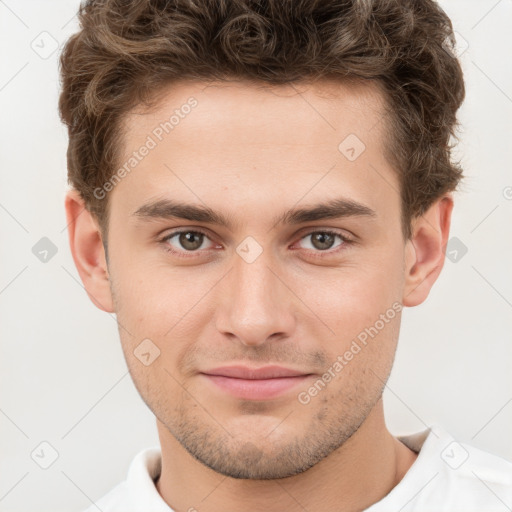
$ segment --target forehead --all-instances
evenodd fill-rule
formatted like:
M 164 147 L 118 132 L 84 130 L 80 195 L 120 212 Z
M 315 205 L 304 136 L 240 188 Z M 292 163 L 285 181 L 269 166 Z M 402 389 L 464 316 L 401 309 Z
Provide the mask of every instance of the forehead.
M 111 197 L 122 195 L 124 205 L 133 212 L 149 199 L 168 196 L 196 203 L 202 198 L 213 208 L 243 207 L 251 200 L 256 204 L 279 204 L 287 195 L 292 203 L 304 196 L 318 204 L 318 198 L 335 199 L 341 195 L 365 204 L 377 203 L 383 196 L 396 195 L 396 177 L 384 157 L 384 99 L 375 83 L 343 83 L 328 81 L 268 86 L 251 82 L 203 82 L 185 81 L 170 85 L 162 91 L 150 109 L 140 106 L 126 115 L 123 126 L 124 140 L 120 162 L 125 163 L 151 139 L 153 145 L 113 190 Z M 383 186 L 383 176 L 392 188 Z
M 305 128 L 302 132 L 304 142 L 314 139 L 314 133 L 323 129 L 341 133 L 349 127 L 363 138 L 368 138 L 377 121 L 383 119 L 385 99 L 377 82 L 371 81 L 344 82 L 329 80 L 320 80 L 313 83 L 305 81 L 278 85 L 244 80 L 198 82 L 189 80 L 173 83 L 155 93 L 151 106 L 139 105 L 124 116 L 123 123 L 128 139 L 142 130 L 150 133 L 156 123 L 168 121 L 175 112 L 172 131 L 186 118 L 191 129 L 202 131 L 214 129 L 216 137 L 229 132 L 229 128 L 236 125 L 244 129 L 240 134 L 251 131 L 251 140 L 263 134 L 252 129 L 260 127 L 263 115 L 268 135 L 274 135 L 272 128 L 278 129 L 282 126 L 302 124 Z M 288 133 L 290 141 L 296 142 L 301 133 Z M 188 106 L 192 101 L 197 104 L 192 108 Z

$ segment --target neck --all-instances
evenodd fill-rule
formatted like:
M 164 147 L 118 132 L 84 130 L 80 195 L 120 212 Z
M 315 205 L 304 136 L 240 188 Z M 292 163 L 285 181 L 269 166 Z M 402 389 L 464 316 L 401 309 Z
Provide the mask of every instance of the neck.
M 169 506 L 177 512 L 200 510 L 204 512 L 224 512 L 231 509 L 240 512 L 280 512 L 284 509 L 290 512 L 317 512 L 328 510 L 359 511 L 379 501 L 397 485 L 415 460 L 417 455 L 391 435 L 385 425 L 381 399 L 354 435 L 339 448 L 310 469 L 300 474 L 276 480 L 249 480 L 229 478 L 206 467 L 190 455 L 157 419 L 157 424 L 162 450 L 162 471 L 156 486 L 159 493 Z

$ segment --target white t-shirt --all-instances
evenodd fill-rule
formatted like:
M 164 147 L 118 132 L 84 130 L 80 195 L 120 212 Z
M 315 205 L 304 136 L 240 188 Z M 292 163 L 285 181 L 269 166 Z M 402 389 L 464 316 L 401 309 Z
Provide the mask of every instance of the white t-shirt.
M 402 480 L 382 499 L 365 510 L 367 512 L 505 512 L 512 510 L 512 462 L 463 443 L 459 443 L 438 425 L 434 425 L 425 431 L 397 438 L 419 455 Z M 131 463 L 126 480 L 122 482 L 84 512 L 140 512 L 174 512 L 159 495 L 154 483 L 161 470 L 161 447 L 152 447 L 139 452 Z

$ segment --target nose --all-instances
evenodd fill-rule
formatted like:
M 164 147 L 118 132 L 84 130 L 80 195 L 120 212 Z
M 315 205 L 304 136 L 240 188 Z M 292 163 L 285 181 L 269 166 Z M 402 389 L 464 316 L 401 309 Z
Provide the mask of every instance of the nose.
M 293 335 L 293 331 L 295 327 L 295 310 L 297 302 L 293 293 L 289 288 L 284 275 L 278 270 L 278 266 L 264 252 L 251 264 L 235 253 L 233 267 L 221 282 L 221 286 L 217 289 L 218 299 L 216 313 L 216 326 L 219 331 L 226 336 L 237 339 L 242 344 L 255 347 L 267 343 L 270 339 L 274 340 L 279 337 L 285 338 Z

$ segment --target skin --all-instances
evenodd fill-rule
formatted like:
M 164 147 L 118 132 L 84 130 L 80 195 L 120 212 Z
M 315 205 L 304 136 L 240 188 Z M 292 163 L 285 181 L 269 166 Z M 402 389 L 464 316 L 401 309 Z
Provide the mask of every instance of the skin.
M 360 510 L 383 498 L 403 477 L 417 456 L 388 432 L 383 415 L 382 392 L 392 366 L 399 334 L 400 312 L 307 404 L 300 403 L 296 395 L 306 390 L 351 346 L 352 341 L 397 302 L 408 308 L 423 303 L 442 269 L 453 204 L 450 194 L 439 198 L 424 215 L 413 220 L 411 240 L 402 239 L 398 175 L 385 158 L 386 130 L 382 96 L 374 84 L 352 85 L 327 82 L 262 87 L 246 82 L 183 82 L 168 88 L 153 110 L 136 109 L 125 117 L 123 161 L 142 144 L 155 127 L 193 96 L 199 104 L 111 191 L 107 263 L 98 222 L 86 209 L 76 190 L 68 191 L 65 202 L 72 255 L 90 299 L 102 310 L 117 314 L 121 342 L 130 373 L 140 394 L 155 415 L 162 451 L 162 472 L 156 486 L 163 499 L 176 511 L 222 512 Z M 228 395 L 199 375 L 200 371 L 234 363 L 254 367 L 278 364 L 314 375 L 293 390 L 272 400 L 244 400 Z M 166 198 L 209 207 L 237 221 L 231 229 L 221 225 L 177 219 L 143 220 L 132 214 L 147 201 Z M 377 215 L 315 220 L 297 225 L 275 224 L 275 218 L 288 209 L 305 207 L 339 197 L 353 200 L 372 208 Z M 207 233 L 190 252 L 178 236 L 162 243 L 161 239 L 178 228 L 201 229 Z M 366 145 L 366 150 L 351 163 L 337 147 L 352 132 Z M 160 355 L 147 367 L 133 354 L 137 346 L 147 337 L 160 349 Z M 248 263 L 235 250 L 250 235 L 263 249 L 254 262 Z M 331 229 L 357 242 L 349 245 L 336 236 L 326 248 L 314 242 L 314 233 Z M 165 251 L 167 245 L 187 258 Z

